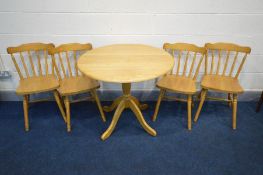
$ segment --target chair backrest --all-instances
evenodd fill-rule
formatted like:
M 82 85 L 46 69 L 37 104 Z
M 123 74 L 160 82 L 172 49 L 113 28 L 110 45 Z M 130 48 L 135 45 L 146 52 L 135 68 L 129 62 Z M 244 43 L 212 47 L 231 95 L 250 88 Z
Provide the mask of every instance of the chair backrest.
M 22 79 L 37 76 L 42 76 L 50 74 L 54 74 L 52 63 L 51 59 L 49 59 L 48 54 L 48 50 L 49 50 L 55 47 L 52 43 L 47 44 L 41 43 L 30 43 L 26 44 L 23 44 L 19 46 L 15 47 L 8 47 L 7 50 L 8 54 L 11 54 L 11 57 L 18 73 L 21 80 Z
M 227 76 L 231 77 L 238 78 L 248 54 L 252 51 L 250 47 L 245 47 L 230 43 L 218 43 L 210 44 L 212 43 L 207 43 L 206 42 L 205 47 L 207 50 L 205 62 L 205 74 L 211 74 L 216 75 Z
M 52 57 L 53 62 L 57 75 L 60 80 L 64 78 L 76 76 L 80 76 L 81 74 L 77 66 L 77 61 L 80 55 L 84 52 L 92 49 L 92 45 L 89 43 L 85 44 L 75 43 L 69 43 L 67 44 L 63 44 L 57 47 L 50 50 L 49 49 L 49 53 Z
M 183 43 L 176 43 L 172 44 L 168 43 L 163 44 L 163 49 L 164 49 L 172 55 L 175 59 L 175 65 L 174 70 L 176 66 L 176 69 L 175 74 L 179 76 L 183 76 L 185 77 L 192 78 L 196 81 L 202 61 L 206 52 L 206 49 L 202 47 L 199 47 L 193 44 Z

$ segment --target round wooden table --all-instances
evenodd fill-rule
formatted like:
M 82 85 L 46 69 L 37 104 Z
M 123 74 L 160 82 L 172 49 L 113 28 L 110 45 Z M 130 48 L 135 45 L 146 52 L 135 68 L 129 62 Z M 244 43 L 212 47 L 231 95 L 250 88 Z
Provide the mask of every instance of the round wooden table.
M 116 110 L 111 123 L 107 130 L 102 134 L 101 139 L 104 140 L 110 136 L 114 129 L 121 114 L 125 108 L 129 108 L 133 111 L 143 128 L 152 136 L 156 136 L 156 131 L 149 126 L 144 119 L 140 109 L 147 107 L 145 105 L 141 105 L 137 99 L 131 95 L 131 82 L 139 82 L 156 78 L 165 74 L 172 70 L 174 64 L 174 60 L 172 56 L 168 53 L 161 49 L 145 45 L 137 44 L 115 44 L 94 49 L 82 55 L 79 59 L 77 64 L 80 71 L 87 76 L 97 80 L 114 83 L 121 83 L 122 87 L 123 95 L 115 100 L 111 106 L 104 107 L 104 111 L 110 111 L 116 109 Z

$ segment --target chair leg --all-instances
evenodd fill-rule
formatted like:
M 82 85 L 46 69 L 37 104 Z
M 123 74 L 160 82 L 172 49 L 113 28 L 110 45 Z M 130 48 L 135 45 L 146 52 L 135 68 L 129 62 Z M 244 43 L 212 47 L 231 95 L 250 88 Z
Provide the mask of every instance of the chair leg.
M 197 121 L 199 117 L 200 113 L 201 110 L 206 97 L 207 89 L 202 89 L 200 102 L 196 113 L 195 115 L 194 122 L 198 122 Z
M 152 118 L 153 121 L 157 121 L 156 120 L 158 113 L 161 101 L 164 96 L 165 92 L 165 90 L 161 89 L 160 92 L 156 105 L 153 117 Z
M 64 102 L 66 109 L 66 116 L 67 130 L 69 133 L 71 130 L 71 126 L 70 111 L 70 105 L 69 98 L 67 95 L 64 100 Z
M 98 97 L 96 90 L 94 89 L 95 90 L 91 90 L 91 93 L 96 102 L 97 106 L 98 106 L 101 117 L 104 123 L 105 121 L 106 123 L 106 118 L 104 112 L 103 111 L 103 107 L 102 109 L 101 103 Z
M 232 119 L 232 125 L 233 129 L 236 129 L 236 122 L 237 108 L 237 94 L 233 94 L 233 104 Z
M 24 95 L 23 100 L 23 105 L 24 115 L 24 119 L 25 131 L 29 131 L 29 126 L 28 111 L 28 98 L 29 96 L 28 95 Z
M 191 108 L 192 104 L 192 95 L 188 95 L 187 101 L 187 105 L 188 117 L 188 130 L 191 130 L 192 126 L 191 128 L 191 122 L 192 122 L 191 118 L 191 114 L 192 106 Z
M 67 122 L 66 117 L 66 116 L 62 103 L 58 92 L 57 92 L 55 89 L 54 94 L 55 99 L 60 111 L 65 123 Z
M 259 100 L 257 105 L 256 112 L 259 112 L 262 104 L 263 102 L 263 92 L 262 90 L 261 96 Z

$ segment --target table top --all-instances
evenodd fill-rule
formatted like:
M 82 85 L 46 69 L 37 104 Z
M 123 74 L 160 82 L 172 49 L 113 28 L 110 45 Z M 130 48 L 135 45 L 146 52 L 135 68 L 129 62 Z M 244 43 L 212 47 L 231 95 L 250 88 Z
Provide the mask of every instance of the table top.
M 172 70 L 174 64 L 174 60 L 172 56 L 168 53 L 162 49 L 140 44 L 115 44 L 94 49 L 83 54 L 79 59 L 77 64 L 80 71 L 89 77 L 94 79 L 103 81 L 108 82 L 121 83 L 125 83 L 138 82 L 153 79 L 160 76 L 165 74 L 171 70 Z

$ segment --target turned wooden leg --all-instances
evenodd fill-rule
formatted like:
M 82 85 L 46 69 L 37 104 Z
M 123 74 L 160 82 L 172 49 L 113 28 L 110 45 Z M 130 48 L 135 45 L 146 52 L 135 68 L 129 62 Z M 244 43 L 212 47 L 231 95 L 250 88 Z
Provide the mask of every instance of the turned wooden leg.
M 200 102 L 195 116 L 194 121 L 194 122 L 198 122 L 197 121 L 199 117 L 200 113 L 201 110 L 206 97 L 207 89 L 202 89 Z
M 232 125 L 233 129 L 236 129 L 236 122 L 237 108 L 237 94 L 233 94 L 233 104 L 232 119 Z
M 153 136 L 156 136 L 157 135 L 156 131 L 149 126 L 144 119 L 144 118 L 139 108 L 133 100 L 129 100 L 129 106 L 134 113 L 142 127 L 146 130 L 146 132 Z
M 161 89 L 160 92 L 156 105 L 153 117 L 152 118 L 153 121 L 157 121 L 156 120 L 158 113 L 161 101 L 164 96 L 165 92 L 165 90 L 163 89 Z
M 70 132 L 71 130 L 71 126 L 70 111 L 70 105 L 69 98 L 67 95 L 64 100 L 64 102 L 66 109 L 66 119 L 67 123 L 66 121 L 67 125 L 67 131 Z
M 108 138 L 112 133 L 115 128 L 118 121 L 122 112 L 125 108 L 125 101 L 121 101 L 117 108 L 115 112 L 112 120 L 110 125 L 106 131 L 102 134 L 101 139 L 104 140 Z
M 66 116 L 62 103 L 58 92 L 55 90 L 54 92 L 54 96 L 57 104 L 61 113 L 61 114 L 63 118 L 65 123 L 67 120 L 66 121 Z
M 24 115 L 24 119 L 25 131 L 29 131 L 29 126 L 28 111 L 28 95 L 24 95 L 23 100 L 23 105 Z
M 232 105 L 232 97 L 231 98 L 232 94 L 230 93 L 228 93 L 228 100 L 231 100 L 231 101 L 228 102 L 229 107 L 233 106 Z
M 259 112 L 262 104 L 263 102 L 263 92 L 262 90 L 261 96 L 259 100 L 257 105 L 256 112 Z
M 97 94 L 96 90 L 91 90 L 91 93 L 95 100 L 99 109 L 100 115 L 101 113 L 101 117 L 104 123 L 105 121 L 106 123 L 106 118 L 103 111 L 100 101 Z
M 191 117 L 191 113 L 192 107 L 191 108 L 192 102 L 192 95 L 188 95 L 187 99 L 187 103 L 188 117 L 188 130 L 191 130 L 192 127 L 191 126 L 192 121 Z

